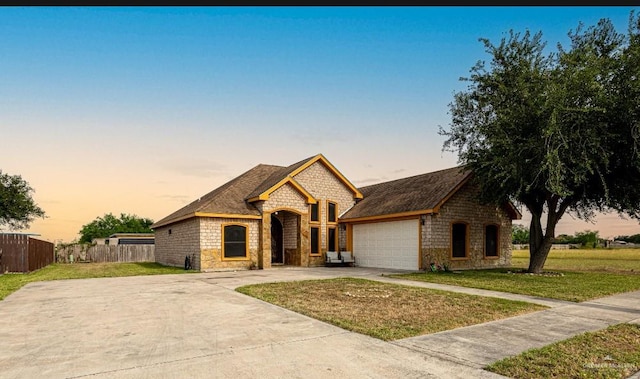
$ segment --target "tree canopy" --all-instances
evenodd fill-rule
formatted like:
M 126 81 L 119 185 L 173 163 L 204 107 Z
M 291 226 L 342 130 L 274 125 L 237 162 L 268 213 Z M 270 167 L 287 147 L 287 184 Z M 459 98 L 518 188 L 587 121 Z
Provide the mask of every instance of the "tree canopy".
M 19 175 L 11 175 L 4 173 L 0 169 L 0 227 L 6 226 L 11 230 L 26 229 L 37 218 L 45 218 L 45 213 L 34 201 L 32 197 L 33 190 L 28 183 Z
M 513 224 L 512 229 L 512 243 L 515 244 L 528 244 L 529 242 L 529 230 L 526 226 L 518 224 Z
M 613 239 L 615 240 L 627 242 L 636 244 L 640 244 L 640 234 L 634 234 L 634 235 L 627 236 L 629 235 L 623 235 L 617 236 Z
M 490 64 L 480 61 L 472 68 L 470 77 L 461 79 L 469 82 L 468 88 L 455 94 L 449 109 L 452 117 L 449 130 L 440 129 L 440 133 L 448 138 L 442 148 L 458 152 L 460 162 L 474 172 L 473 182 L 479 186 L 481 201 L 498 203 L 510 200 L 525 207 L 532 215 L 530 226 L 530 272 L 541 272 L 554 238 L 556 224 L 565 213 L 569 212 L 582 219 L 591 219 L 596 212 L 616 211 L 640 219 L 640 18 L 630 12 L 628 34 L 618 33 L 609 19 L 601 19 L 596 25 L 586 28 L 581 24 L 568 34 L 571 42 L 567 49 L 558 44 L 557 51 L 546 54 L 541 32 L 532 35 L 528 30 L 523 33 L 511 32 L 496 45 L 484 38 L 480 39 L 491 58 Z M 546 215 L 546 226 L 542 225 L 542 215 Z
M 80 232 L 81 237 L 79 243 L 90 243 L 96 238 L 106 238 L 115 233 L 150 233 L 154 231 L 149 227 L 153 224 L 153 220 L 146 218 L 141 218 L 135 215 L 121 213 L 119 218 L 115 217 L 111 212 L 101 217 L 98 217 L 93 221 L 83 226 Z
M 557 244 L 578 244 L 583 247 L 590 248 L 594 248 L 597 246 L 601 239 L 599 235 L 599 231 L 586 230 L 581 232 L 577 232 L 573 235 L 562 234 L 556 237 L 553 242 Z

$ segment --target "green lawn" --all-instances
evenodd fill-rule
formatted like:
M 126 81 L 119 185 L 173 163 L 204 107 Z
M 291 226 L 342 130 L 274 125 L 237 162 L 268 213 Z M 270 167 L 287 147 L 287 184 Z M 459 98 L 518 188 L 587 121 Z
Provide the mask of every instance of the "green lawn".
M 0 275 L 0 300 L 19 289 L 25 285 L 32 282 L 66 279 L 74 279 L 130 276 L 167 274 L 178 274 L 196 271 L 185 271 L 183 268 L 163 266 L 159 264 L 150 262 L 142 263 L 88 263 L 66 264 L 52 264 L 34 272 L 23 274 L 8 274 Z
M 533 349 L 516 356 L 504 359 L 487 366 L 487 370 L 512 378 L 625 378 L 640 370 L 640 326 L 629 324 L 619 324 L 596 332 L 585 333 L 538 349 Z
M 552 250 L 545 264 L 544 270 L 594 271 L 599 272 L 634 273 L 640 274 L 640 249 L 572 249 L 570 250 Z M 529 250 L 514 250 L 512 256 L 512 267 L 527 268 L 529 261 Z
M 555 276 L 550 277 L 511 273 L 504 269 L 494 269 L 490 270 L 466 270 L 458 273 L 436 272 L 390 275 L 397 278 L 462 286 L 543 297 L 577 302 L 584 301 L 617 293 L 626 292 L 640 289 L 640 275 L 588 272 L 563 272 L 564 276 L 559 277 Z
M 346 278 L 323 280 L 313 280 L 259 284 L 239 287 L 237 291 L 262 300 L 335 325 L 348 330 L 385 340 L 391 340 L 447 330 L 513 316 L 544 309 L 542 306 L 520 302 L 385 283 L 362 279 Z
M 522 294 L 579 302 L 618 293 L 640 289 L 640 249 L 603 250 L 558 250 L 552 251 L 545 265 L 545 271 L 561 272 L 564 276 L 544 276 L 515 273 L 528 265 L 528 251 L 514 251 L 512 262 L 514 269 L 466 270 L 453 273 L 449 272 L 431 272 L 396 275 L 391 275 L 398 278 L 462 286 Z

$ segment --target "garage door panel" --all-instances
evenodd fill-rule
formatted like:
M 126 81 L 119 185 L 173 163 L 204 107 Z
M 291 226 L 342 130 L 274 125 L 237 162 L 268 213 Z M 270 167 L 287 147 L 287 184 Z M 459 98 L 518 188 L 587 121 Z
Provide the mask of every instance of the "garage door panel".
M 414 270 L 418 270 L 418 229 L 419 231 L 418 220 L 406 220 L 402 221 L 383 222 L 366 224 L 357 224 L 353 226 L 353 251 L 357 266 Z

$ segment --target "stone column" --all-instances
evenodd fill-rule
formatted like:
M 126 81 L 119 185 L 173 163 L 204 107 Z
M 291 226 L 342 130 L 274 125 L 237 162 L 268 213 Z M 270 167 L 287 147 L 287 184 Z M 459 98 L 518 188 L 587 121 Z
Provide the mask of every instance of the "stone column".
M 271 268 L 271 213 L 263 212 L 262 218 L 261 249 L 262 254 L 261 259 L 259 254 L 259 267 L 263 269 L 267 268 Z
M 302 267 L 308 267 L 309 265 L 310 244 L 309 225 L 309 214 L 307 213 L 305 214 L 301 214 L 298 218 L 298 236 L 299 234 L 297 250 L 301 253 L 301 258 L 300 262 Z

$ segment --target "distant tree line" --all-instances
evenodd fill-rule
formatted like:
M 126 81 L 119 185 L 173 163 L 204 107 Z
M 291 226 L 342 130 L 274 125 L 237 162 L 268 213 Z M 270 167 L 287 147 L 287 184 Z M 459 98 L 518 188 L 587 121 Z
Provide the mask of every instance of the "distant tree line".
M 601 239 L 600 239 L 598 231 L 586 230 L 582 232 L 577 232 L 573 235 L 562 234 L 558 236 L 554 239 L 554 244 L 574 244 L 579 245 L 583 247 L 596 248 Z
M 105 238 L 116 233 L 150 233 L 154 231 L 149 227 L 153 224 L 153 219 L 139 217 L 135 215 L 121 213 L 119 218 L 110 213 L 101 217 L 97 217 L 93 222 L 83 225 L 79 233 L 81 237 L 79 243 L 91 243 L 96 238 Z
M 634 235 L 627 236 L 625 235 L 617 236 L 613 239 L 619 241 L 624 241 L 628 243 L 640 244 L 640 234 L 636 234 Z
M 553 239 L 553 244 L 575 244 L 584 247 L 596 247 L 599 243 L 601 239 L 598 231 L 586 230 L 582 232 L 577 232 L 573 235 L 563 234 L 559 235 Z M 514 224 L 512 228 L 512 243 L 517 244 L 529 244 L 529 230 L 526 226 L 518 224 Z M 638 238 L 639 243 L 640 241 L 640 235 L 636 235 Z M 619 237 L 615 238 L 619 240 Z

